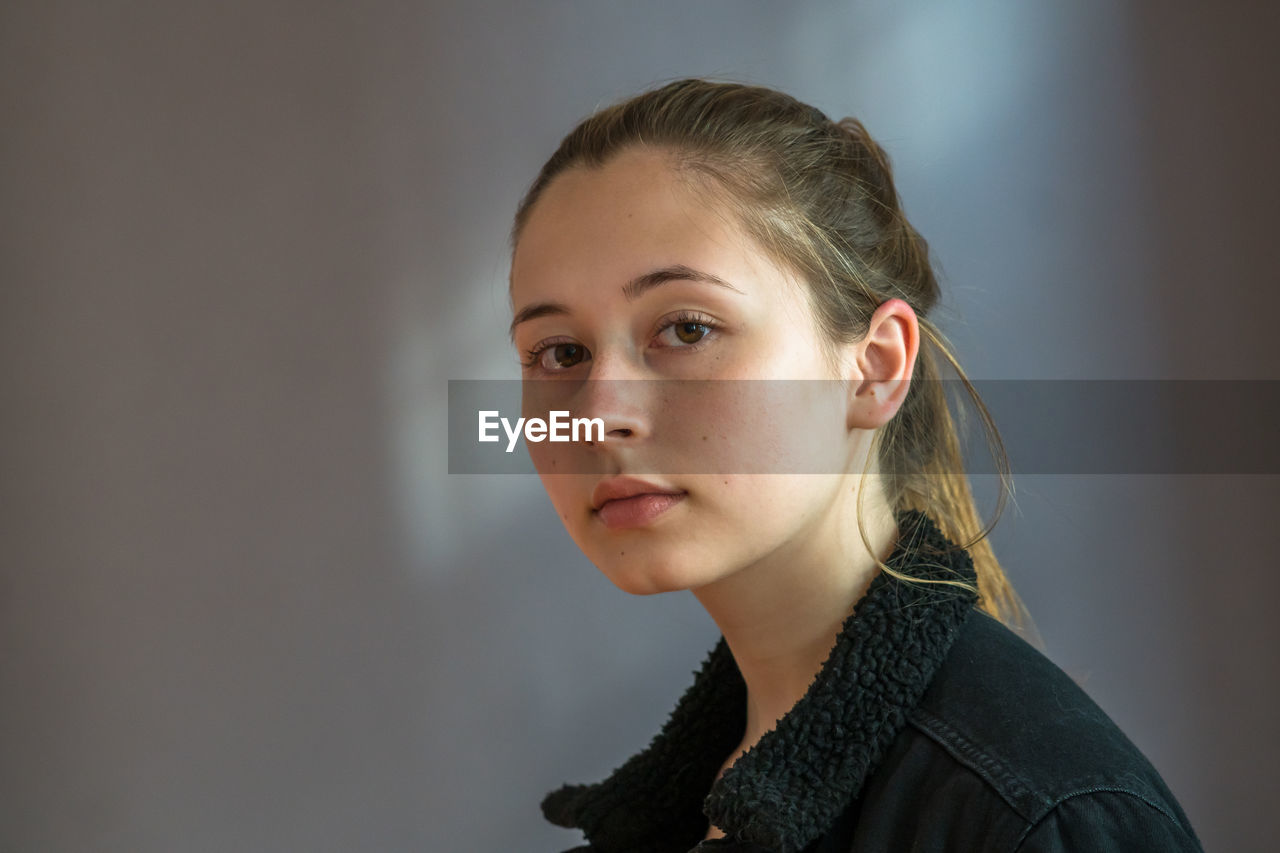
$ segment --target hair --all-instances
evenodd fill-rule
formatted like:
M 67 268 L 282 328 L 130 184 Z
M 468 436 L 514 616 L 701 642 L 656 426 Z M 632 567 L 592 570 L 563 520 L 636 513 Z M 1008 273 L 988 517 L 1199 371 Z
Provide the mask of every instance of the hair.
M 749 234 L 770 255 L 805 281 L 810 304 L 831 352 L 836 345 L 863 339 L 874 310 L 889 298 L 902 298 L 917 315 L 922 340 L 911 385 L 897 414 L 876 432 L 867 464 L 876 463 L 886 501 L 893 510 L 918 509 L 933 517 L 946 537 L 971 553 L 978 589 L 961 580 L 932 581 L 970 588 L 985 611 L 1016 628 L 1027 624 L 1025 611 L 986 539 L 1013 489 L 1007 453 L 989 412 L 956 359 L 951 344 L 928 317 L 941 296 L 926 243 L 904 216 L 886 153 L 853 117 L 834 122 L 819 110 L 774 89 L 733 83 L 684 78 L 597 111 L 573 129 L 546 163 L 519 204 L 510 237 L 513 250 L 537 200 L 553 179 L 572 167 L 600 167 L 622 151 L 642 146 L 666 152 L 679 175 L 725 204 Z M 942 366 L 950 366 L 977 407 L 1000 477 L 999 499 L 992 523 L 982 527 L 962 458 L 959 435 L 939 376 Z M 902 575 L 875 558 L 881 569 L 905 581 L 928 582 Z M 863 542 L 872 550 L 860 523 Z

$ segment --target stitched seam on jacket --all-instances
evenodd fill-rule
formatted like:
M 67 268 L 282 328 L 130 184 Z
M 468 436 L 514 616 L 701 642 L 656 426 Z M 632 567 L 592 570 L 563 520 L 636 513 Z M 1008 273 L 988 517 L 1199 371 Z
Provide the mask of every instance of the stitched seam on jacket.
M 1048 809 L 1027 827 L 1012 850 L 1016 853 L 1041 823 L 1048 819 L 1059 806 L 1074 798 L 1097 793 L 1117 793 L 1131 796 L 1155 810 L 1171 822 L 1187 841 L 1195 841 L 1194 835 L 1190 834 L 1180 821 L 1162 806 L 1140 793 L 1117 786 L 1100 786 L 1078 790 L 1064 795 L 1050 805 Z
M 1028 822 L 1033 820 L 1017 802 L 1017 798 L 1036 801 L 1043 807 L 1052 808 L 1053 804 L 1049 797 L 1037 795 L 1028 782 L 1021 777 L 1007 765 L 987 753 L 940 717 L 918 706 L 911 714 L 911 718 L 916 727 L 929 736 L 949 753 L 981 776 L 1012 809 Z

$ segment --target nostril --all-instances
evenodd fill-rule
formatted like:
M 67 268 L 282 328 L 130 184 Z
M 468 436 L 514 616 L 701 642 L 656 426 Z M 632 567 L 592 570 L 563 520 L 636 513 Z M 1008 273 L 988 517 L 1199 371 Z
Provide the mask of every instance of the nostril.
M 626 438 L 631 436 L 633 431 L 629 428 L 613 428 L 615 429 L 609 430 L 606 437 L 621 438 Z M 588 438 L 584 443 L 588 446 L 594 446 L 596 442 Z

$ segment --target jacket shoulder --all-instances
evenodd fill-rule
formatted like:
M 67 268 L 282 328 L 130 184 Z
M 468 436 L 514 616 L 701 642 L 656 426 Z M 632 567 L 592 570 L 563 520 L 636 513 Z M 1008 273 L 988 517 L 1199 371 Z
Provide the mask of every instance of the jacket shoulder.
M 1026 822 L 1028 840 L 1051 836 L 1074 816 L 1098 815 L 1121 808 L 1130 824 L 1136 815 L 1156 821 L 1192 841 L 1195 837 L 1182 810 L 1152 764 L 1084 691 L 1050 660 L 995 619 L 978 610 L 967 620 L 950 652 L 910 720 L 911 725 L 978 778 Z

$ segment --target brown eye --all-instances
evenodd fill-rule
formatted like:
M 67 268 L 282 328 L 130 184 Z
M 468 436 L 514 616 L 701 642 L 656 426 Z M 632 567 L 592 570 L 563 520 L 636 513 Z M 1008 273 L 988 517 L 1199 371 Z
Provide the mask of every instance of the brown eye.
M 658 333 L 658 338 L 662 346 L 671 348 L 692 347 L 712 336 L 717 327 L 714 322 L 699 315 L 690 314 L 676 317 L 666 322 Z
M 709 331 L 709 327 L 704 324 L 692 322 L 682 322 L 677 324 L 673 327 L 678 338 L 683 342 L 687 344 L 694 344 L 700 341 Z
M 563 341 L 542 343 L 527 351 L 521 363 L 528 370 L 539 370 L 550 373 L 569 369 L 582 362 L 590 359 L 590 352 L 582 345 L 574 342 Z
M 551 346 L 551 356 L 557 367 L 566 368 L 574 366 L 583 359 L 585 349 L 577 344 L 565 343 Z

